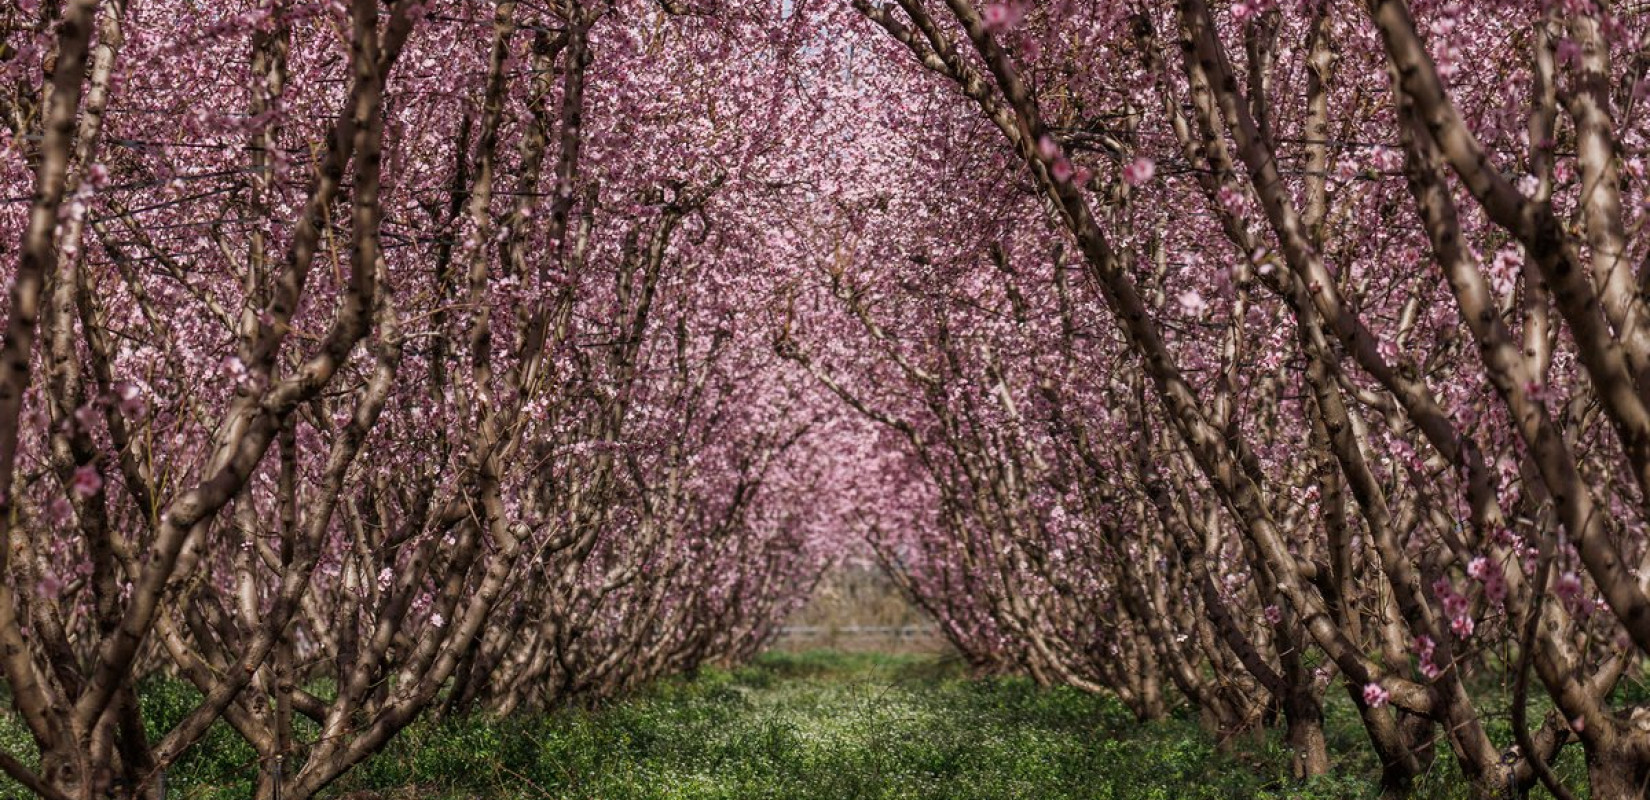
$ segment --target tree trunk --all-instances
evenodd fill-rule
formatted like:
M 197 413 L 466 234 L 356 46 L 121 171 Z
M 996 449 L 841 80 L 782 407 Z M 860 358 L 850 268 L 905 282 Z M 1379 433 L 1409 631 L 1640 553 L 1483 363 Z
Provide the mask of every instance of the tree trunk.
M 1636 759 L 1626 750 L 1608 750 L 1600 748 L 1588 750 L 1586 759 L 1592 800 L 1635 800 L 1645 797 L 1650 790 L 1650 764 Z
M 1140 643 L 1140 667 L 1142 671 L 1140 694 L 1140 711 L 1138 715 L 1141 722 L 1152 722 L 1164 719 L 1168 714 L 1166 702 L 1163 695 L 1161 676 L 1156 657 L 1149 644 Z
M 1302 780 L 1328 774 L 1329 762 L 1321 704 L 1311 691 L 1310 684 L 1296 688 L 1285 704 L 1286 730 L 1286 741 L 1291 751 L 1292 769 L 1295 778 Z

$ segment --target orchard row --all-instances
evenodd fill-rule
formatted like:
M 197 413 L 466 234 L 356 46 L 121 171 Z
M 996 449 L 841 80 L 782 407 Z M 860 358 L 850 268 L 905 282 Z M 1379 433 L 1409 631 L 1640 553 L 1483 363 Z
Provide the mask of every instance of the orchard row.
M 312 797 L 421 714 L 510 713 L 610 696 L 662 675 L 751 655 L 835 560 L 875 557 L 975 666 L 1117 695 L 1144 720 L 1187 702 L 1220 735 L 1281 723 L 1303 778 L 1331 768 L 1321 709 L 1327 691 L 1351 697 L 1395 795 L 1446 751 L 1482 797 L 1574 792 L 1550 768 L 1563 747 L 1585 750 L 1592 798 L 1638 797 L 1650 783 L 1650 708 L 1639 703 L 1650 636 L 1650 317 L 1645 146 L 1650 30 L 1644 10 L 1589 0 L 1076 0 L 982 3 L 965 0 L 552 0 L 545 2 L 30 0 L 0 10 L 0 218 L 17 249 L 0 364 L 0 668 L 35 751 L 0 755 L 0 769 L 45 797 L 152 796 L 161 773 L 215 724 L 227 724 L 260 755 L 260 797 Z M 181 725 L 152 737 L 137 714 L 138 682 L 157 671 L 183 677 L 205 698 Z M 1488 716 L 1511 706 L 1513 741 L 1491 737 Z

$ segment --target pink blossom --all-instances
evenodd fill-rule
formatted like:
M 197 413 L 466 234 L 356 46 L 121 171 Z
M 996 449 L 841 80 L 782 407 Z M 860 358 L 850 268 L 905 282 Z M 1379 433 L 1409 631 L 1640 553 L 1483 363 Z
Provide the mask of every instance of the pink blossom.
M 50 425 L 50 416 L 46 409 L 38 405 L 33 405 L 22 413 L 22 424 L 25 429 L 31 429 L 37 431 L 42 431 Z
M 1044 134 L 1039 139 L 1037 145 L 1037 155 L 1045 161 L 1052 162 L 1059 157 L 1061 151 L 1057 142 L 1048 134 Z
M 1554 582 L 1553 591 L 1561 600 L 1570 601 L 1579 596 L 1582 590 L 1582 583 L 1580 578 L 1575 572 L 1565 572 Z
M 1482 556 L 1477 556 L 1470 561 L 1467 568 L 1467 574 L 1474 579 L 1479 581 L 1483 581 L 1487 579 L 1490 573 L 1490 565 L 1488 559 Z
M 103 485 L 103 480 L 96 467 L 90 463 L 79 467 L 74 470 L 71 485 L 71 489 L 76 496 L 83 498 L 91 497 L 101 490 Z
M 1176 301 L 1185 312 L 1194 316 L 1202 315 L 1208 308 L 1208 303 L 1196 289 L 1189 289 L 1177 296 Z
M 1371 165 L 1375 170 L 1386 173 L 1392 173 L 1400 171 L 1403 167 L 1403 157 L 1401 152 L 1391 147 L 1377 146 L 1371 152 Z
M 1521 247 L 1505 247 L 1498 250 L 1490 264 L 1488 271 L 1492 287 L 1497 293 L 1504 296 L 1512 293 L 1520 276 L 1523 259 Z
M 1234 215 L 1239 215 L 1242 209 L 1243 193 L 1231 185 L 1222 185 L 1217 193 L 1217 201 L 1224 210 Z
M 44 572 L 35 587 L 38 596 L 43 599 L 56 599 L 61 595 L 64 585 L 60 578 L 50 572 Z
M 1276 604 L 1272 604 L 1265 607 L 1264 612 L 1264 616 L 1268 623 L 1275 625 L 1281 623 L 1283 617 L 1281 609 Z
M 88 432 L 93 430 L 99 417 L 97 408 L 90 402 L 77 408 L 74 413 L 74 421 L 80 430 Z
M 53 525 L 60 526 L 69 524 L 73 517 L 73 507 L 69 500 L 63 497 L 55 497 L 47 507 L 47 518 Z
M 1131 186 L 1140 186 L 1151 180 L 1155 173 L 1155 161 L 1140 155 L 1124 168 L 1122 177 L 1125 183 Z
M 1012 3 L 995 3 L 988 5 L 983 9 L 982 18 L 987 29 L 995 34 L 1001 34 L 1009 31 L 1018 26 L 1025 16 L 1026 10 L 1024 6 L 1018 2 Z
M 248 371 L 243 361 L 237 356 L 232 355 L 224 358 L 221 364 L 222 370 L 231 378 L 237 382 L 244 381 L 248 376 Z
M 1505 601 L 1507 589 L 1506 580 L 1500 572 L 1492 572 L 1484 581 L 1484 591 L 1486 599 L 1497 606 Z
M 1451 624 L 1451 631 L 1459 638 L 1465 639 L 1471 636 L 1475 629 L 1475 621 L 1471 616 L 1461 615 L 1452 619 Z
M 1578 66 L 1581 59 L 1582 50 L 1580 45 L 1574 39 L 1564 38 L 1559 41 L 1555 49 L 1555 53 L 1559 62 L 1568 67 Z
M 138 386 L 130 381 L 123 381 L 115 385 L 112 393 L 114 399 L 121 414 L 128 419 L 135 419 L 144 415 L 147 409 L 147 405 Z
M 1231 7 L 1230 12 L 1235 22 L 1241 24 L 1276 8 L 1277 0 L 1237 0 Z
M 1382 708 L 1389 702 L 1390 696 L 1389 692 L 1378 683 L 1372 682 L 1363 686 L 1363 700 L 1371 708 Z
M 1416 638 L 1414 643 L 1419 662 L 1419 670 L 1428 680 L 1434 680 L 1442 674 L 1442 670 L 1434 663 L 1433 659 L 1435 652 L 1436 644 L 1429 636 L 1421 635 Z

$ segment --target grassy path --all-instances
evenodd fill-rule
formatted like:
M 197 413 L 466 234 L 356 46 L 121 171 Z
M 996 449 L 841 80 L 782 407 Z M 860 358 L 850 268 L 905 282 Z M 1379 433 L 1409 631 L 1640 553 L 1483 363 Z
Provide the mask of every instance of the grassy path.
M 1190 722 L 1170 721 L 1142 731 L 1117 703 L 1067 690 L 1038 690 L 1022 680 L 972 681 L 928 658 L 813 653 L 802 655 L 769 654 L 748 668 L 709 672 L 598 711 L 562 713 L 528 721 L 417 728 L 349 779 L 344 793 L 351 798 L 467 797 L 638 800 L 931 798 L 968 799 L 1343 797 L 1368 795 L 1367 781 L 1329 782 L 1306 793 L 1285 789 L 1286 754 L 1262 742 L 1220 753 Z
M 1218 798 L 1316 800 L 1375 797 L 1378 771 L 1350 703 L 1332 691 L 1326 709 L 1335 776 L 1303 787 L 1287 779 L 1289 758 L 1275 736 L 1248 738 L 1220 749 L 1192 720 L 1174 719 L 1142 727 L 1115 701 L 1063 689 L 1039 690 L 1023 679 L 974 680 L 932 657 L 815 653 L 772 654 L 736 671 L 708 670 L 696 677 L 665 682 L 643 694 L 596 710 L 570 710 L 500 721 L 480 719 L 416 724 L 328 793 L 335 800 L 865 800 L 1206 800 Z M 256 768 L 256 755 L 221 724 L 170 773 L 171 800 L 238 800 L 249 795 Z M 197 700 L 180 685 L 162 682 L 143 694 L 146 717 L 167 728 Z M 1449 754 L 1441 750 L 1432 775 L 1415 800 L 1464 799 Z M 26 732 L 0 715 L 0 744 L 20 748 Z M 1567 752 L 1559 767 L 1573 786 L 1580 785 L 1580 752 Z M 0 780 L 0 800 L 23 796 L 20 788 Z M 1489 718 L 1498 740 L 1510 738 L 1499 713 Z

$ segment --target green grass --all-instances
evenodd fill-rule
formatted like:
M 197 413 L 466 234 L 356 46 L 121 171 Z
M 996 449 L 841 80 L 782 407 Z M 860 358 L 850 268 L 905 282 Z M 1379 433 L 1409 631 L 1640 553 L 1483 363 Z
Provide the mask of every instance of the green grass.
M 597 710 L 566 711 L 530 719 L 418 726 L 338 788 L 362 798 L 554 798 L 558 800 L 839 800 L 865 798 L 917 800 L 1288 798 L 1314 799 L 1375 797 L 1378 769 L 1350 703 L 1333 692 L 1327 710 L 1336 774 L 1303 787 L 1289 779 L 1289 755 L 1273 733 L 1218 746 L 1192 720 L 1179 718 L 1141 727 L 1117 701 L 1065 689 L 1040 689 L 1022 678 L 971 680 L 956 666 L 925 657 L 820 652 L 764 655 L 751 666 L 662 683 L 644 694 Z M 1423 800 L 1465 798 L 1452 758 L 1442 750 L 1434 770 L 1415 794 Z M 1565 763 L 1568 774 L 1579 777 L 1579 763 Z
M 327 793 L 356 800 L 553 798 L 557 800 L 843 800 L 876 799 L 991 800 L 1288 798 L 1306 800 L 1375 797 L 1377 768 L 1345 693 L 1332 691 L 1326 711 L 1334 775 L 1303 787 L 1288 779 L 1289 759 L 1275 732 L 1217 746 L 1191 719 L 1178 718 L 1140 727 L 1117 701 L 1064 689 L 1040 689 L 1023 679 L 969 679 L 957 665 L 927 657 L 818 652 L 765 655 L 749 666 L 666 681 L 637 696 L 596 709 L 573 709 L 503 720 L 481 719 L 416 724 Z M 251 787 L 250 751 L 222 726 L 172 772 L 171 797 L 210 800 L 247 797 Z M 1465 798 L 1450 754 L 1441 751 L 1435 767 L 1415 796 L 1423 800 Z M 144 705 L 157 725 L 166 725 L 190 699 L 174 686 L 151 686 Z M 1580 752 L 1572 752 L 1560 764 L 1572 787 L 1580 786 Z

